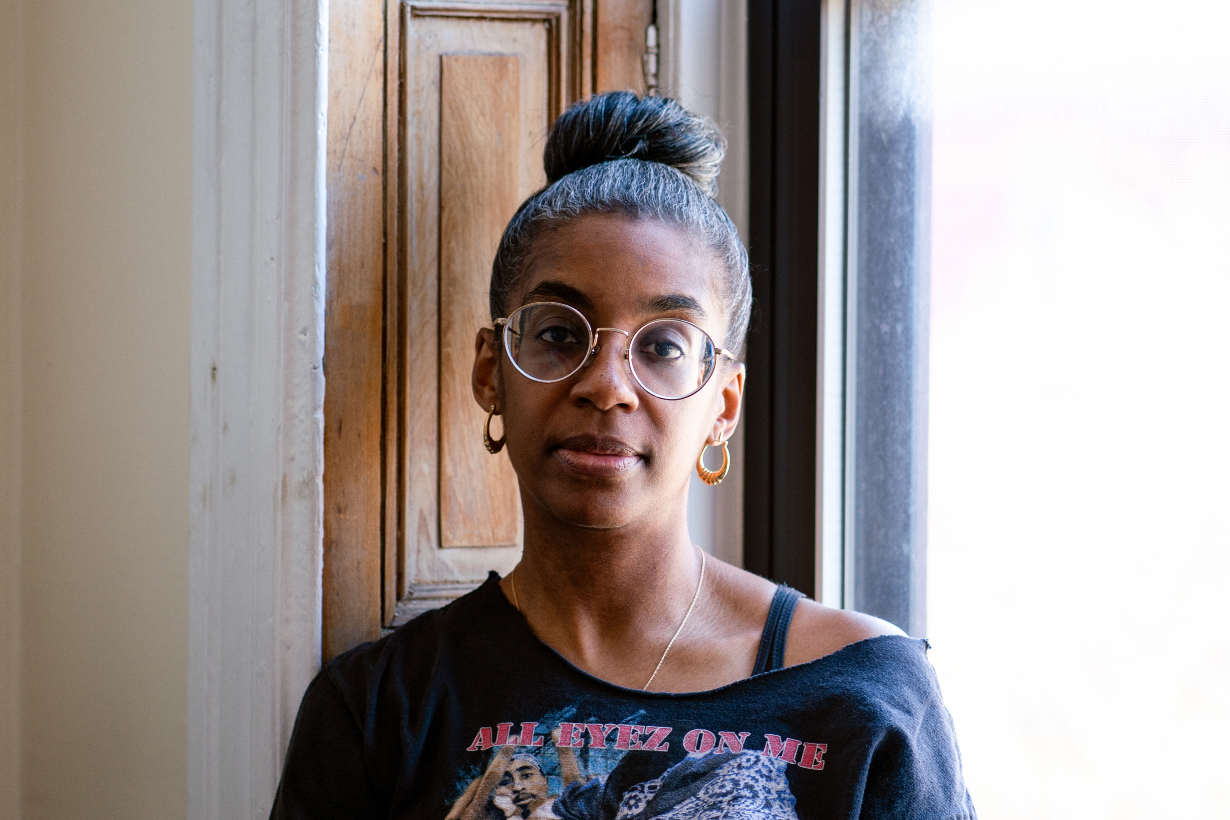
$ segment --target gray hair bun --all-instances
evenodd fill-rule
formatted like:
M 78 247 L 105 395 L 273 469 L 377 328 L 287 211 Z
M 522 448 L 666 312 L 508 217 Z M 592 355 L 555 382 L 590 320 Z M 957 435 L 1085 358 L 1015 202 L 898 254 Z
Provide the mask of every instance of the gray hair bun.
M 717 179 L 726 148 L 725 138 L 711 124 L 686 110 L 674 100 L 655 97 L 641 97 L 630 91 L 603 94 L 574 105 L 557 119 L 550 131 L 544 152 L 544 165 L 549 185 L 570 173 L 611 160 L 634 159 L 659 163 L 672 167 L 688 177 L 710 196 L 716 195 Z
M 747 256 L 736 227 L 713 197 L 726 143 L 714 127 L 667 98 L 642 98 L 631 92 L 607 92 L 574 105 L 559 118 L 550 131 L 543 157 L 549 184 L 526 200 L 507 225 L 493 261 L 489 292 L 491 319 L 507 316 L 518 284 L 532 257 L 535 243 L 548 231 L 591 213 L 618 214 L 634 219 L 656 219 L 680 228 L 723 263 L 714 283 L 726 318 L 723 346 L 741 352 L 753 303 Z

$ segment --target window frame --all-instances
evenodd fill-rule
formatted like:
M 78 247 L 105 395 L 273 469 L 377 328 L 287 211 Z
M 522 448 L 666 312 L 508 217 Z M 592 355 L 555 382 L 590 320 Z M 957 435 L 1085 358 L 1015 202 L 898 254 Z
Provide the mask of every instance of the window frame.
M 917 635 L 925 633 L 927 296 L 929 284 L 929 120 L 926 61 L 928 0 L 876 4 L 861 0 L 773 0 L 749 5 L 748 70 L 751 171 L 749 251 L 757 302 L 748 349 L 749 375 L 746 406 L 745 567 L 834 605 L 869 612 Z M 899 91 L 908 78 L 917 92 L 902 109 Z M 875 154 L 875 140 L 886 140 L 890 162 Z M 905 144 L 887 123 L 910 135 Z

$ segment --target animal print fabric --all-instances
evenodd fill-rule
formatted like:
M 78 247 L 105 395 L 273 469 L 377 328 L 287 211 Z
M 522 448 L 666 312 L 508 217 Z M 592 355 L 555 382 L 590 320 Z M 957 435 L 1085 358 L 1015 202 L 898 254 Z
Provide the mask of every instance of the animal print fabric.
M 654 803 L 664 777 L 635 785 L 625 793 L 615 820 L 730 820 L 797 820 L 794 797 L 786 781 L 786 762 L 755 753 L 745 752 L 734 756 L 712 774 L 696 793 L 661 813 L 655 811 Z

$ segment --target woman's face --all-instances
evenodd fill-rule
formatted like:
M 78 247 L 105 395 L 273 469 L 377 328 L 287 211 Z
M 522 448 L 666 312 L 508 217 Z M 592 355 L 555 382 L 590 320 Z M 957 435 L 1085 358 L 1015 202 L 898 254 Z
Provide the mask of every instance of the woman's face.
M 729 437 L 737 421 L 742 390 L 743 367 L 722 356 L 712 377 L 700 392 L 681 400 L 664 400 L 648 394 L 634 379 L 623 354 L 629 338 L 606 330 L 599 335 L 600 352 L 578 372 L 561 381 L 547 384 L 531 381 L 516 370 L 504 354 L 496 364 L 492 332 L 480 333 L 474 376 L 475 397 L 488 410 L 494 402 L 502 411 L 508 452 L 519 477 L 528 521 L 536 508 L 550 517 L 581 527 L 606 530 L 623 527 L 658 516 L 682 516 L 690 473 L 705 442 Z M 586 215 L 539 239 L 519 286 L 506 308 L 509 313 L 527 302 L 557 301 L 576 307 L 594 328 L 619 328 L 631 334 L 652 319 L 680 317 L 708 331 L 718 346 L 726 346 L 726 313 L 715 294 L 723 272 L 722 263 L 677 228 L 663 223 L 614 215 Z

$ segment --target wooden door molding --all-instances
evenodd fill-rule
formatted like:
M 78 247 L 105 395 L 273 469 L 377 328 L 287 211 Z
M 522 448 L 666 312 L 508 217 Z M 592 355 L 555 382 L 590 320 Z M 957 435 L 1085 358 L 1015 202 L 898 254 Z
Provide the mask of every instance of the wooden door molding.
M 330 3 L 329 84 L 326 203 L 327 213 L 325 320 L 324 534 L 322 592 L 322 653 L 325 660 L 352 646 L 378 636 L 381 613 L 382 556 L 383 416 L 385 307 L 385 187 L 385 45 L 383 7 L 365 0 L 334 0 Z
M 525 0 L 521 2 L 467 2 L 463 0 L 403 0 L 402 4 L 411 17 L 430 17 L 498 21 L 540 22 L 545 27 L 548 41 L 546 51 L 549 60 L 550 84 L 553 91 L 549 107 L 552 122 L 569 102 L 580 98 L 593 81 L 587 69 L 587 57 L 592 49 L 591 14 L 586 13 L 594 0 Z M 568 81 L 560 82 L 565 74 Z M 404 32 L 405 17 L 404 13 L 402 19 Z

